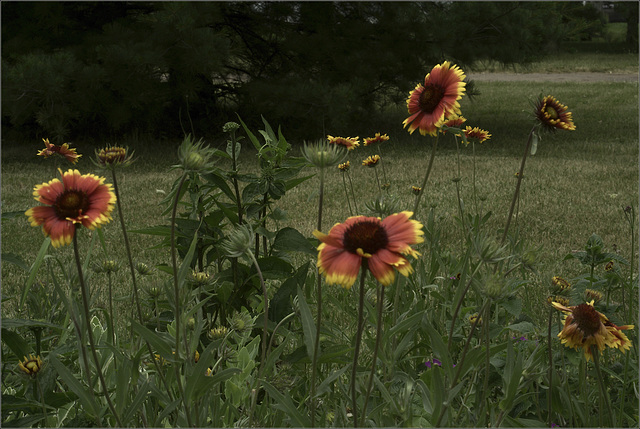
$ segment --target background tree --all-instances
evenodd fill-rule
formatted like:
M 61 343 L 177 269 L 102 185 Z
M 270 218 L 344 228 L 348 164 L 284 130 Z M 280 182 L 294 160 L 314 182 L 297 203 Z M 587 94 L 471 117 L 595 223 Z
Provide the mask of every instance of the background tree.
M 284 127 L 289 138 L 313 139 L 329 134 L 362 134 L 391 125 L 385 111 L 391 105 L 402 105 L 407 94 L 433 65 L 447 59 L 467 68 L 476 60 L 494 60 L 506 64 L 530 62 L 552 51 L 562 40 L 592 31 L 598 23 L 581 3 L 559 2 L 6 2 L 2 4 L 2 129 L 30 139 L 40 136 L 61 140 L 96 137 L 102 140 L 141 135 L 172 138 L 189 132 L 203 137 L 218 132 L 220 125 L 238 114 L 250 125 L 260 125 L 261 114 Z

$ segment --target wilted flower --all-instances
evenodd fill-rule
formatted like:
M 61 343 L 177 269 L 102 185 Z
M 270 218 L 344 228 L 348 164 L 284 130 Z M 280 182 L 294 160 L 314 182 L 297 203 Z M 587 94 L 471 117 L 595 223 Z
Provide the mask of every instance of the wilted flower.
M 623 352 L 627 351 L 631 346 L 630 342 L 622 330 L 632 329 L 634 325 L 627 325 L 619 327 L 609 321 L 605 315 L 597 311 L 593 306 L 593 301 L 570 307 L 564 306 L 556 302 L 551 303 L 555 308 L 565 313 L 564 326 L 563 330 L 558 334 L 562 344 L 575 349 L 582 349 L 588 361 L 592 358 L 591 346 L 596 346 L 601 353 L 606 346 L 617 348 Z
M 68 142 L 60 146 L 58 146 L 49 142 L 49 139 L 42 139 L 46 147 L 38 152 L 37 155 L 46 158 L 53 155 L 57 154 L 65 158 L 65 159 L 73 164 L 76 164 L 82 155 L 76 153 L 76 149 L 71 149 Z

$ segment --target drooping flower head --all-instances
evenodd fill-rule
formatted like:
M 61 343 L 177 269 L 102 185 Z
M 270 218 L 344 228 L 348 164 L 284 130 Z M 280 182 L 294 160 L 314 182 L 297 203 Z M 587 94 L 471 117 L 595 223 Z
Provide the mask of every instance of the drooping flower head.
M 451 66 L 450 62 L 446 61 L 442 64 L 436 65 L 425 78 L 424 85 L 418 84 L 408 97 L 407 102 L 409 116 L 403 123 L 404 127 L 409 126 L 408 130 L 412 134 L 417 128 L 422 135 L 429 134 L 436 137 L 438 128 L 442 125 L 446 117 L 454 114 L 458 115 L 461 113 L 459 104 L 457 100 L 461 99 L 465 92 L 465 73 L 456 65 Z
M 376 217 L 355 216 L 349 218 L 343 223 L 338 223 L 332 227 L 327 235 L 317 230 L 312 233 L 322 242 L 318 248 L 318 268 L 320 273 L 324 275 L 329 284 L 336 284 L 348 289 L 352 286 L 356 279 L 361 266 L 369 270 L 378 281 L 384 286 L 389 286 L 395 279 L 395 269 L 406 277 L 414 271 L 404 254 L 416 257 L 420 254 L 410 246 L 423 242 L 422 224 L 415 220 L 411 220 L 412 212 L 404 211 L 387 216 L 384 220 Z
M 350 137 L 334 137 L 330 135 L 327 135 L 327 139 L 330 144 L 334 144 L 346 147 L 349 151 L 354 149 L 359 146 L 359 137 L 357 136 L 352 138 Z
M 389 140 L 389 138 L 387 134 L 375 133 L 375 136 L 370 138 L 365 138 L 364 141 L 364 146 L 368 146 L 377 142 L 381 143 Z
M 562 344 L 575 349 L 583 349 L 587 361 L 593 358 L 591 348 L 593 344 L 601 353 L 607 346 L 620 349 L 623 353 L 630 348 L 630 341 L 621 330 L 632 329 L 634 325 L 627 325 L 619 327 L 609 321 L 607 317 L 595 309 L 591 300 L 591 302 L 569 307 L 563 305 L 556 302 L 551 303 L 555 308 L 565 313 L 564 324 L 564 328 L 558 335 Z
M 552 95 L 547 95 L 547 96 L 539 98 L 535 104 L 535 115 L 544 128 L 550 131 L 555 131 L 556 129 L 575 130 L 575 126 L 572 119 L 572 113 L 567 111 L 568 107 L 558 102 Z
M 77 153 L 75 148 L 70 148 L 68 143 L 64 143 L 60 146 L 58 146 L 49 142 L 49 139 L 42 139 L 46 147 L 38 152 L 37 155 L 47 158 L 53 155 L 57 154 L 63 157 L 72 164 L 76 164 L 78 160 L 82 155 L 78 154 Z
M 381 159 L 379 155 L 375 154 L 377 155 L 370 156 L 361 162 L 363 166 L 371 167 L 375 167 Z
M 62 181 L 57 178 L 39 185 L 35 186 L 33 194 L 36 200 L 46 205 L 33 207 L 25 212 L 32 226 L 42 226 L 44 234 L 51 237 L 52 245 L 56 247 L 71 243 L 77 225 L 81 225 L 90 229 L 94 229 L 111 220 L 110 214 L 114 207 L 116 200 L 111 184 L 105 184 L 105 178 L 89 174 L 81 175 L 78 170 L 69 169 L 65 174 L 60 170 Z
M 490 139 L 491 135 L 488 131 L 475 127 L 466 126 L 464 133 L 467 139 L 473 139 L 481 143 L 489 139 Z

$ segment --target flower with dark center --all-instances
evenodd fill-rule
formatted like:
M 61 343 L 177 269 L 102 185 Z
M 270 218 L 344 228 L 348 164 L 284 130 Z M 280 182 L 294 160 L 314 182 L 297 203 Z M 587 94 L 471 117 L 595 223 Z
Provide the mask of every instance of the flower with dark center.
M 92 230 L 111 220 L 111 213 L 117 200 L 110 184 L 105 184 L 105 178 L 89 174 L 81 175 L 79 171 L 71 169 L 64 173 L 59 170 L 63 180 L 55 179 L 35 187 L 33 194 L 36 200 L 47 205 L 31 208 L 25 212 L 32 226 L 42 226 L 44 234 L 51 237 L 52 245 L 56 247 L 71 243 L 77 226 L 81 225 Z
M 556 129 L 575 130 L 575 126 L 572 119 L 572 113 L 567 111 L 567 107 L 559 102 L 552 95 L 547 95 L 547 96 L 539 98 L 535 104 L 535 111 L 534 113 L 539 122 L 542 124 L 544 129 L 551 131 L 555 131 Z
M 424 85 L 418 84 L 410 94 L 407 100 L 407 105 L 409 116 L 403 123 L 404 127 L 409 126 L 408 130 L 412 134 L 417 128 L 423 136 L 427 134 L 435 136 L 447 117 L 460 114 L 460 107 L 458 102 L 465 93 L 465 75 L 457 65 L 451 66 L 450 62 L 446 61 L 442 64 L 436 65 L 425 78 Z
M 57 154 L 65 158 L 65 159 L 73 164 L 76 164 L 82 155 L 76 153 L 76 148 L 72 149 L 69 147 L 69 143 L 65 143 L 60 146 L 50 143 L 48 139 L 42 139 L 46 147 L 38 152 L 37 155 L 46 158 L 53 155 Z
M 601 353 L 607 346 L 620 349 L 623 353 L 630 348 L 630 342 L 622 330 L 632 329 L 634 325 L 627 325 L 619 327 L 609 321 L 605 315 L 597 311 L 593 306 L 593 300 L 589 303 L 584 303 L 576 306 L 566 307 L 556 302 L 551 303 L 555 308 L 565 313 L 564 324 L 564 328 L 558 335 L 562 344 L 575 349 L 583 349 L 586 359 L 589 360 L 593 358 L 591 348 L 594 344 Z
M 344 223 L 338 223 L 332 227 L 327 235 L 317 230 L 313 233 L 321 242 L 318 251 L 318 266 L 320 273 L 324 275 L 328 283 L 336 284 L 348 289 L 352 286 L 356 279 L 361 266 L 370 271 L 383 286 L 388 286 L 395 280 L 395 273 L 394 269 L 399 271 L 402 275 L 407 276 L 413 272 L 411 265 L 404 255 L 420 256 L 411 246 L 423 242 L 422 224 L 415 220 L 410 219 L 413 213 L 405 211 L 390 215 L 383 220 L 375 217 L 356 216 L 348 218 Z

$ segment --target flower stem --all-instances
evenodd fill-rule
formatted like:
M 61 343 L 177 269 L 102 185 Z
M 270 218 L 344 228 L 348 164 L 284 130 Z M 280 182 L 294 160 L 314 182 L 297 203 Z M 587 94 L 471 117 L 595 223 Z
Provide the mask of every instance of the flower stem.
M 501 241 L 501 246 L 505 242 L 508 232 L 516 202 L 518 198 L 524 170 L 527 157 L 531 147 L 533 136 L 537 127 L 535 125 L 531 130 L 529 134 L 528 139 L 522 159 L 520 169 L 518 175 L 516 189 L 513 196 L 507 221 L 503 234 Z
M 133 293 L 138 320 L 141 325 L 143 324 L 143 320 L 138 288 L 136 278 L 135 268 L 134 266 L 130 244 L 125 223 L 117 179 L 115 169 L 112 172 L 112 176 L 114 191 L 116 198 L 116 205 L 122 231 L 124 243 L 131 275 Z M 148 340 L 144 339 L 150 358 L 154 365 L 156 370 L 156 374 L 158 375 L 166 389 L 169 400 L 174 401 L 168 385 L 158 362 L 154 357 L 154 353 Z M 157 304 L 157 297 L 154 298 L 156 306 L 156 314 L 159 315 Z
M 317 296 L 317 305 L 316 312 L 317 316 L 316 325 L 316 335 L 315 335 L 313 352 L 311 370 L 311 402 L 310 406 L 311 418 L 311 427 L 315 427 L 316 397 L 315 399 L 316 390 L 317 362 L 319 351 L 319 344 L 321 327 L 322 311 L 322 278 L 319 269 L 316 274 Z M 319 194 L 318 211 L 317 230 L 321 232 L 322 226 L 323 197 L 324 195 L 324 168 L 320 168 L 320 183 Z
M 354 216 L 350 202 L 350 198 L 349 197 L 347 188 L 346 183 L 345 175 L 343 172 L 342 176 L 344 189 L 345 190 L 345 194 L 349 208 L 350 216 Z
M 385 287 L 381 285 L 378 286 L 377 303 L 377 309 L 378 315 L 376 334 L 376 339 L 371 370 L 369 378 L 362 412 L 361 425 L 364 428 L 367 411 L 367 407 L 372 387 L 373 379 L 374 378 L 380 341 L 381 337 L 383 304 Z
M 460 309 L 465 296 L 469 289 L 475 275 L 479 270 L 482 264 L 478 263 L 478 265 L 470 277 L 465 288 L 458 301 L 451 320 L 451 324 L 449 334 L 448 348 L 451 350 L 452 341 L 454 328 L 458 313 Z
M 459 377 L 460 377 L 463 366 L 464 360 L 466 356 L 473 334 L 477 325 L 481 319 L 480 315 L 482 315 L 491 301 L 487 300 L 484 305 L 482 309 L 478 312 L 478 316 L 471 326 L 470 331 L 458 363 L 456 366 L 457 370 L 453 379 L 450 385 L 452 389 L 457 383 Z M 441 427 L 441 422 L 450 404 L 450 401 L 446 401 L 443 405 L 439 415 L 436 423 L 433 427 Z M 447 394 L 448 397 L 448 391 Z
M 352 196 L 354 201 L 354 205 L 356 213 L 358 213 L 357 202 L 354 191 L 353 185 L 349 172 L 347 172 L 348 179 L 349 179 Z
M 113 306 L 112 278 L 112 274 L 110 270 L 107 274 L 108 280 L 108 284 L 109 306 L 109 328 L 111 335 L 111 342 L 115 347 L 115 335 L 113 317 L 114 317 Z
M 352 410 L 354 421 L 354 427 L 358 427 L 357 403 L 356 394 L 357 389 L 356 385 L 357 365 L 360 349 L 364 320 L 363 313 L 364 307 L 365 285 L 366 271 L 367 273 L 366 261 L 364 261 L 361 270 L 361 276 L 359 296 L 358 317 L 358 321 L 353 359 L 351 378 L 351 388 Z
M 591 345 L 591 354 L 592 354 L 595 366 L 599 388 L 601 401 L 604 401 L 607 407 L 607 414 L 609 417 L 610 421 L 609 427 L 616 427 L 614 417 L 611 405 L 606 389 L 604 385 L 603 378 L 600 368 L 599 361 L 599 352 L 596 345 Z M 601 409 L 598 415 L 602 416 L 603 413 Z
M 182 176 L 176 190 L 176 194 L 172 209 L 170 238 L 171 248 L 171 254 L 173 273 L 175 301 L 175 307 L 174 312 L 176 325 L 175 326 L 175 348 L 176 358 L 179 358 L 180 340 L 180 331 L 181 327 L 180 320 L 181 316 L 180 307 L 180 298 L 177 260 L 175 240 L 175 223 L 177 211 L 177 207 L 179 202 L 182 187 L 187 177 L 186 171 Z M 188 425 L 192 427 L 190 412 L 186 401 L 184 395 L 179 365 L 176 363 L 174 366 L 177 385 L 184 408 Z M 189 357 L 186 336 L 185 338 L 185 356 Z
M 90 346 L 104 395 L 108 405 L 117 423 L 118 427 L 123 427 L 119 417 L 110 397 L 104 377 L 102 373 L 102 368 L 96 351 L 95 344 L 91 327 L 89 308 L 88 292 L 84 280 L 78 248 L 77 237 L 77 227 L 73 235 L 74 254 L 78 273 L 79 283 L 80 283 L 84 314 Z
M 435 157 L 437 145 L 438 144 L 439 132 L 432 147 L 431 154 L 427 169 L 421 187 L 421 189 L 416 198 L 413 211 L 415 216 L 417 214 L 421 197 L 425 190 L 425 187 L 432 168 L 433 162 Z
M 549 311 L 547 341 L 548 339 L 548 360 L 549 366 L 548 375 L 548 379 L 549 386 L 547 398 L 548 414 L 548 423 L 549 427 L 551 427 L 553 420 L 552 400 L 553 388 L 553 369 L 552 348 L 551 335 L 553 315 L 554 311 L 552 307 Z

